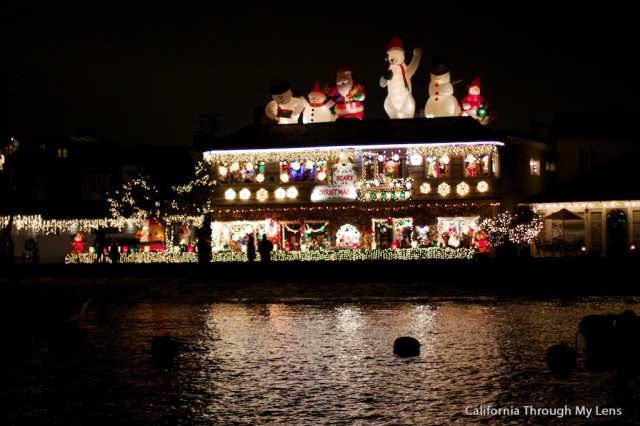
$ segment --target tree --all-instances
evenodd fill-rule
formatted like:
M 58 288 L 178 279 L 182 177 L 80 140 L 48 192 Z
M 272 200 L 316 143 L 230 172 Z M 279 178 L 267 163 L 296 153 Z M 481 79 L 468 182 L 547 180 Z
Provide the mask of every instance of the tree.
M 495 217 L 485 219 L 480 223 L 480 227 L 487 231 L 487 238 L 490 244 L 499 251 L 511 251 L 516 252 L 529 245 L 540 233 L 544 225 L 541 214 L 536 211 L 532 206 L 526 205 L 521 205 L 515 208 L 514 214 L 507 212 L 502 213 Z
M 160 218 L 162 211 L 162 203 L 158 196 L 159 192 L 157 188 L 151 183 L 151 177 L 147 175 L 138 175 L 128 182 L 124 183 L 122 189 L 108 197 L 108 201 L 112 217 L 119 218 L 133 219 L 139 221 L 149 218 Z
M 182 223 L 191 222 L 195 224 L 200 223 L 204 214 L 210 210 L 212 196 L 217 183 L 213 178 L 211 166 L 200 160 L 196 165 L 187 183 L 180 185 L 173 185 L 168 188 L 159 189 L 158 180 L 149 175 L 139 175 L 123 185 L 122 189 L 107 198 L 113 218 L 140 220 L 151 218 L 167 223 L 177 222 Z
M 195 167 L 193 176 L 189 182 L 183 185 L 172 186 L 172 194 L 174 195 L 168 203 L 171 215 L 184 218 L 201 216 L 210 210 L 212 203 L 212 196 L 214 195 L 217 183 L 213 176 L 213 171 L 209 162 L 199 161 Z

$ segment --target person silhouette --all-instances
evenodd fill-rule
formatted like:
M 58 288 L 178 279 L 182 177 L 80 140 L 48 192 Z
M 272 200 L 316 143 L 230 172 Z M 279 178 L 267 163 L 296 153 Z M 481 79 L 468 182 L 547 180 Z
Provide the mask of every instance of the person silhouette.
M 107 237 L 106 230 L 101 226 L 99 226 L 96 232 L 96 237 L 94 243 L 95 250 L 97 255 L 96 262 L 102 262 L 106 260 L 105 251 L 107 247 Z
M 258 243 L 258 251 L 261 257 L 261 262 L 269 262 L 271 258 L 271 252 L 274 247 L 272 242 L 268 239 L 266 234 L 263 234 L 262 240 Z
M 118 241 L 114 238 L 109 246 L 109 253 L 108 253 L 110 260 L 111 258 L 112 263 L 118 263 L 120 260 L 120 247 Z
M 247 246 L 247 257 L 249 262 L 253 262 L 254 261 L 256 257 L 256 253 L 255 240 L 253 234 L 248 235 Z

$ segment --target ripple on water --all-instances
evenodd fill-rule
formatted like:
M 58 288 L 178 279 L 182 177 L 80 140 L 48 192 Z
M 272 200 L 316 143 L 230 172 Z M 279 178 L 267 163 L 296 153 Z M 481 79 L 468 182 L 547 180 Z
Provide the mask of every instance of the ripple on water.
M 465 415 L 465 408 L 483 406 L 504 407 L 530 405 L 547 408 L 568 405 L 623 407 L 625 418 L 640 422 L 637 382 L 622 390 L 608 373 L 597 374 L 580 369 L 566 380 L 559 380 L 549 373 L 543 357 L 549 345 L 573 340 L 581 316 L 597 313 L 618 313 L 630 308 L 638 311 L 638 299 L 594 298 L 570 301 L 482 300 L 423 302 L 406 301 L 359 303 L 280 303 L 270 304 L 214 303 L 175 304 L 163 302 L 91 307 L 71 338 L 50 336 L 39 343 L 29 355 L 17 359 L 2 350 L 5 378 L 0 388 L 0 397 L 5 408 L 0 418 L 4 424 L 29 421 L 42 424 L 54 418 L 59 423 L 84 424 L 97 419 L 108 419 L 113 423 L 180 424 L 457 424 L 521 424 L 522 418 Z M 161 366 L 154 364 L 150 350 L 153 336 L 170 335 L 184 345 L 172 364 Z M 421 342 L 421 351 L 418 357 L 400 358 L 392 354 L 393 342 L 399 336 L 413 336 Z M 530 423 L 560 423 L 556 418 L 530 418 Z M 583 418 L 565 418 L 563 424 L 582 424 Z

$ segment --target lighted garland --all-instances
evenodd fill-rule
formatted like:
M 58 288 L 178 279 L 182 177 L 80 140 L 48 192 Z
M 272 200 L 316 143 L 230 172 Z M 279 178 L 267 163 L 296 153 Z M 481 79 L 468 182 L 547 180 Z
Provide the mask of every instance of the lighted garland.
M 413 179 L 407 178 L 398 178 L 392 179 L 386 178 L 384 179 L 379 179 L 365 180 L 359 184 L 357 191 L 359 201 L 405 201 L 410 199 L 413 194 L 412 187 L 413 183 Z
M 64 233 L 72 233 L 79 232 L 88 233 L 100 227 L 111 228 L 122 230 L 128 227 L 131 228 L 135 227 L 134 222 L 120 218 L 82 219 L 44 219 L 39 215 L 17 215 L 13 217 L 12 226 L 17 230 L 28 230 L 46 235 L 54 235 Z M 9 216 L 4 216 L 0 218 L 0 226 L 7 226 L 9 222 Z
M 475 252 L 473 248 L 444 248 L 429 247 L 425 248 L 385 249 L 354 249 L 332 250 L 296 250 L 292 251 L 276 250 L 271 253 L 271 260 L 277 262 L 323 261 L 328 262 L 378 260 L 391 260 L 396 261 L 436 259 L 440 260 L 457 259 L 473 259 Z M 193 252 L 169 251 L 167 252 L 146 252 L 120 253 L 120 263 L 130 264 L 155 263 L 198 263 L 198 254 Z M 212 263 L 247 262 L 247 256 L 245 252 L 239 251 L 221 251 L 212 253 Z M 73 254 L 69 253 L 65 257 L 64 264 L 76 264 L 80 263 L 87 264 L 95 263 L 97 257 L 95 253 L 87 253 Z M 110 259 L 106 257 L 105 262 L 111 263 Z M 256 260 L 260 260 L 259 253 Z
M 270 162 L 279 162 L 286 158 L 296 158 L 305 159 L 306 161 L 323 162 L 330 160 L 336 161 L 344 155 L 351 157 L 358 155 L 359 151 L 351 148 L 323 150 L 314 148 L 313 150 L 286 151 L 276 150 L 278 151 L 266 150 L 262 152 L 254 150 L 243 152 L 227 153 L 211 151 L 203 153 L 203 159 L 212 165 L 217 163 L 226 164 L 251 162 L 255 164 L 259 162 L 269 163 Z
M 308 206 L 291 206 L 274 208 L 273 206 L 257 207 L 229 206 L 212 206 L 210 213 L 214 215 L 239 214 L 243 215 L 254 214 L 272 215 L 275 210 L 287 214 L 291 213 L 301 215 L 314 214 L 314 212 L 325 212 L 332 215 L 340 215 L 351 211 L 360 210 L 366 213 L 372 213 L 384 215 L 398 214 L 418 208 L 477 208 L 482 206 L 495 207 L 500 203 L 490 202 L 467 202 L 451 201 L 453 202 L 397 203 L 392 207 L 373 204 L 365 205 L 340 205 L 324 206 L 320 205 Z M 122 230 L 128 227 L 136 227 L 140 222 L 121 217 L 114 218 L 80 219 L 44 219 L 39 215 L 16 215 L 13 219 L 13 227 L 17 230 L 28 230 L 49 235 L 71 232 L 91 232 L 100 226 Z M 168 224 L 175 223 L 191 223 L 198 227 L 202 225 L 203 217 L 197 216 L 179 216 L 164 216 L 163 220 Z M 0 225 L 7 226 L 9 222 L 9 216 L 0 216 Z
M 286 158 L 300 158 L 312 161 L 338 161 L 346 156 L 351 158 L 362 157 L 368 158 L 373 156 L 377 157 L 378 153 L 354 147 L 342 147 L 330 149 L 315 148 L 308 150 L 294 150 L 290 151 L 274 150 L 266 150 L 262 151 L 249 150 L 242 152 L 225 153 L 224 151 L 208 151 L 203 154 L 203 159 L 213 165 L 217 163 L 227 164 L 251 162 L 255 164 L 260 161 L 267 162 L 279 162 Z M 439 157 L 443 155 L 467 157 L 468 153 L 480 158 L 485 155 L 496 155 L 499 147 L 494 143 L 453 144 L 449 144 L 421 146 L 406 146 L 406 152 L 420 155 L 424 157 L 431 156 Z
M 305 234 L 318 233 L 324 233 L 329 222 L 326 222 L 317 229 L 312 228 L 306 221 L 296 229 L 292 228 L 286 223 L 282 221 L 282 226 L 288 231 L 294 233 L 302 233 L 303 229 Z

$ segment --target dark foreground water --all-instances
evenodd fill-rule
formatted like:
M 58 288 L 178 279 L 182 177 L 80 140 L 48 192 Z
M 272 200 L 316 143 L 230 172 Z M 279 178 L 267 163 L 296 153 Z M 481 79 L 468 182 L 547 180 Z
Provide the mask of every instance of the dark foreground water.
M 92 425 L 96 424 L 173 425 L 325 425 L 570 424 L 640 424 L 640 382 L 622 384 L 615 380 L 613 372 L 588 372 L 581 357 L 576 372 L 566 379 L 555 378 L 544 361 L 549 345 L 565 342 L 573 345 L 580 318 L 589 314 L 619 313 L 630 308 L 640 313 L 640 297 L 595 297 L 567 300 L 487 299 L 381 300 L 359 302 L 297 301 L 270 304 L 145 301 L 91 305 L 75 326 L 30 334 L 28 344 L 4 342 L 1 356 L 0 415 L 1 425 Z M 154 336 L 170 335 L 183 345 L 176 358 L 154 359 L 151 349 Z M 393 342 L 399 336 L 413 336 L 423 344 L 418 357 L 400 358 L 393 354 Z

